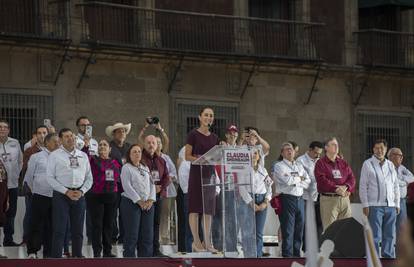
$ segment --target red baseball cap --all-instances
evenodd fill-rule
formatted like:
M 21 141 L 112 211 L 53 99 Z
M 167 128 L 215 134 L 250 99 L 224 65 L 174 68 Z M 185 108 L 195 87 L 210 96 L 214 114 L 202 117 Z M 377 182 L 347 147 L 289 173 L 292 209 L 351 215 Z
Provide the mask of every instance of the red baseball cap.
M 227 128 L 227 132 L 237 132 L 238 134 L 238 129 L 235 125 L 231 125 Z

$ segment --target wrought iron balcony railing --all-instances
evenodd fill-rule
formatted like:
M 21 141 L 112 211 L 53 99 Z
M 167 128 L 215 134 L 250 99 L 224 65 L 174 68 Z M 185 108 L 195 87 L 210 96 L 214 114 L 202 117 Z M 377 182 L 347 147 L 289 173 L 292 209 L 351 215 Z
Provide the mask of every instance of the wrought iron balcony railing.
M 292 21 L 240 17 L 221 15 L 143 8 L 131 6 L 98 2 L 87 2 L 82 4 L 83 42 L 109 46 L 148 50 L 203 54 L 225 56 L 239 56 L 309 60 L 319 60 L 318 45 L 323 24 Z
M 358 43 L 358 65 L 400 68 L 407 68 L 411 69 L 414 68 L 414 33 L 408 33 L 384 30 L 372 29 L 367 29 L 356 32 Z
M 54 1 L 46 0 L 40 0 L 36 1 L 30 0 L 0 0 L 0 37 L 7 38 L 11 37 L 16 38 L 44 39 L 47 40 L 64 40 L 69 39 L 68 28 L 70 23 L 69 18 L 69 10 L 70 6 L 68 0 L 58 0 Z

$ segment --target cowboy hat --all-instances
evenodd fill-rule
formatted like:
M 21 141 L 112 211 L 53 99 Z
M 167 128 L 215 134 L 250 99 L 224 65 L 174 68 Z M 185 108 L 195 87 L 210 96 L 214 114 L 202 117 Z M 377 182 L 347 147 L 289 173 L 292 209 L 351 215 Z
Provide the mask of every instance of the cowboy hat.
M 125 124 L 118 122 L 113 125 L 106 127 L 105 132 L 108 137 L 112 137 L 114 131 L 118 129 L 124 128 L 126 132 L 126 134 L 130 134 L 129 133 L 131 129 L 131 123 L 127 124 Z

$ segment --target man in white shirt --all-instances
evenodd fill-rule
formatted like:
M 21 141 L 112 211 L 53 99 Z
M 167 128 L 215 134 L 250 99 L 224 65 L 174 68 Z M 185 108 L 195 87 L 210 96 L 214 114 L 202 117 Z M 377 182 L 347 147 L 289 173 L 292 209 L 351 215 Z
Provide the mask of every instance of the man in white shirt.
M 280 193 L 283 211 L 279 218 L 280 219 L 282 234 L 282 257 L 300 257 L 304 224 L 304 208 L 303 191 L 309 187 L 311 180 L 302 165 L 295 161 L 295 151 L 291 143 L 286 142 L 282 144 L 281 153 L 283 160 L 275 164 L 274 169 L 274 179 L 277 184 L 276 187 L 277 193 Z
M 85 201 L 84 194 L 91 188 L 93 181 L 88 156 L 83 152 L 75 148 L 75 139 L 71 130 L 67 128 L 60 130 L 59 135 L 62 145 L 61 147 L 49 155 L 47 167 L 47 180 L 53 189 L 52 209 L 53 211 L 53 230 L 52 251 L 51 256 L 54 258 L 61 258 L 67 222 L 70 220 L 72 244 L 72 255 L 75 257 L 82 257 L 83 228 L 85 211 Z
M 308 174 L 311 181 L 309 188 L 304 190 L 304 194 L 303 197 L 306 203 L 309 199 L 309 195 L 313 197 L 311 200 L 315 202 L 314 204 L 315 210 L 315 214 L 317 225 L 318 236 L 320 236 L 323 230 L 321 218 L 320 213 L 320 207 L 318 197 L 317 185 L 316 180 L 314 173 L 315 165 L 319 159 L 322 153 L 323 149 L 323 144 L 318 141 L 314 141 L 310 143 L 308 151 L 302 155 L 297 158 L 297 162 L 300 163 Z M 303 251 L 307 250 L 306 249 L 305 244 L 305 231 L 304 229 L 303 238 Z
M 10 130 L 9 127 L 9 123 L 5 120 L 0 120 L 0 159 L 3 163 L 7 172 L 8 180 L 7 187 L 8 185 L 9 208 L 6 214 L 6 222 L 3 228 L 4 234 L 3 246 L 18 246 L 18 244 L 13 241 L 14 227 L 14 222 L 17 210 L 18 187 L 19 177 L 22 168 L 23 162 L 23 155 L 18 140 L 9 137 Z
M 375 141 L 373 149 L 374 155 L 363 163 L 361 171 L 359 190 L 360 197 L 363 208 L 363 212 L 368 218 L 372 229 L 374 241 L 378 254 L 385 258 L 395 258 L 396 221 L 396 217 L 400 209 L 400 196 L 399 183 L 395 167 L 391 161 L 385 159 L 387 148 L 387 143 L 383 138 Z M 381 254 L 378 248 L 381 243 Z
M 76 124 L 78 131 L 75 142 L 76 142 L 76 147 L 78 150 L 82 150 L 85 144 L 85 135 L 87 135 L 86 129 L 87 127 L 91 127 L 91 124 L 87 116 L 81 116 L 76 120 Z M 92 136 L 88 136 L 89 140 L 89 154 L 97 156 L 98 154 L 98 143 Z
M 29 160 L 24 180 L 32 193 L 31 202 L 31 222 L 29 229 L 27 247 L 28 258 L 37 258 L 37 253 L 43 244 L 43 258 L 50 257 L 52 237 L 50 233 L 52 232 L 52 201 L 53 189 L 47 181 L 47 177 L 46 173 L 49 154 L 54 151 L 59 147 L 59 142 L 57 134 L 48 134 L 44 140 L 44 146 L 41 151 L 32 155 Z M 45 236 L 45 231 L 48 233 Z
M 396 228 L 397 226 L 397 238 L 399 234 L 401 226 L 407 219 L 407 207 L 406 203 L 407 193 L 407 187 L 409 184 L 414 182 L 414 176 L 402 163 L 403 159 L 403 155 L 402 151 L 398 148 L 391 148 L 388 153 L 388 159 L 393 163 L 395 167 L 397 172 L 400 191 L 400 212 L 397 217 Z

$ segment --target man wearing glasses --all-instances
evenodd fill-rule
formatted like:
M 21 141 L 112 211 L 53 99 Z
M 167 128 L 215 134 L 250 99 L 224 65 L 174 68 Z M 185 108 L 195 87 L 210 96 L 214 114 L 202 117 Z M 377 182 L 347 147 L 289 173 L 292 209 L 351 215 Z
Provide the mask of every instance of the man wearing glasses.
M 402 151 L 398 148 L 391 148 L 388 153 L 388 158 L 394 165 L 397 171 L 399 185 L 400 195 L 400 212 L 397 216 L 397 221 L 396 225 L 397 229 L 397 237 L 400 230 L 400 228 L 403 222 L 407 220 L 407 208 L 406 204 L 407 192 L 407 187 L 409 184 L 414 182 L 414 177 L 412 173 L 402 164 L 403 159 L 403 155 Z
M 89 137 L 89 154 L 92 155 L 98 155 L 98 142 L 93 138 L 92 137 L 92 127 L 88 117 L 84 116 L 80 116 L 76 121 L 76 124 L 78 131 L 75 142 L 76 142 L 76 148 L 80 150 L 84 147 L 85 143 L 84 139 Z M 86 131 L 88 127 L 89 131 Z
M 14 242 L 13 238 L 14 230 L 14 223 L 17 210 L 18 189 L 19 175 L 21 171 L 23 163 L 23 155 L 18 140 L 9 137 L 10 130 L 9 123 L 5 120 L 0 119 L 0 159 L 4 166 L 7 173 L 7 185 L 8 191 L 9 207 L 6 213 L 6 221 L 3 228 L 4 234 L 3 246 L 18 246 L 18 244 Z

